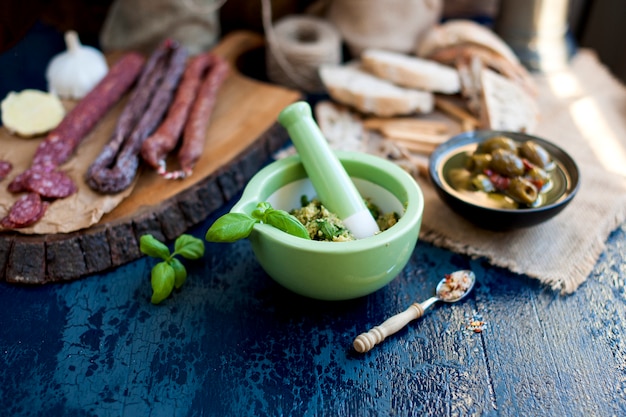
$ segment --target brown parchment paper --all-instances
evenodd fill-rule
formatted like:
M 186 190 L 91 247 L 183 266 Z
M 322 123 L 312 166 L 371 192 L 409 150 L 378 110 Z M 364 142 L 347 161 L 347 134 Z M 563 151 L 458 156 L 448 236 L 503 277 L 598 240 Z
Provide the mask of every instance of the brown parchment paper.
M 84 182 L 83 175 L 107 142 L 123 107 L 123 103 L 118 103 L 81 143 L 73 157 L 59 169 L 68 173 L 78 187 L 78 192 L 67 198 L 54 201 L 48 208 L 43 218 L 32 226 L 15 230 L 24 234 L 51 234 L 72 232 L 86 228 L 98 222 L 104 214 L 110 212 L 125 198 L 132 192 L 136 181 L 126 191 L 113 195 L 105 195 L 94 192 Z M 0 219 L 6 215 L 13 204 L 21 195 L 10 193 L 6 188 L 12 179 L 29 167 L 37 147 L 44 139 L 46 135 L 35 138 L 22 138 L 12 134 L 3 125 L 0 129 L 0 158 L 9 161 L 13 164 L 13 168 L 9 176 L 0 182 Z M 70 102 L 63 103 L 68 111 L 75 104 Z
M 560 146 L 574 158 L 580 170 L 581 185 L 578 193 L 568 207 L 550 221 L 534 227 L 506 232 L 490 232 L 475 227 L 453 212 L 439 199 L 430 183 L 423 179 L 419 180 L 425 196 L 425 211 L 419 238 L 462 254 L 485 258 L 494 265 L 504 267 L 514 272 L 528 275 L 565 294 L 574 292 L 587 278 L 604 249 L 608 235 L 626 220 L 626 88 L 610 74 L 591 50 L 581 50 L 571 61 L 570 68 L 561 72 L 534 76 L 539 88 L 538 102 L 541 118 L 534 134 L 551 141 Z

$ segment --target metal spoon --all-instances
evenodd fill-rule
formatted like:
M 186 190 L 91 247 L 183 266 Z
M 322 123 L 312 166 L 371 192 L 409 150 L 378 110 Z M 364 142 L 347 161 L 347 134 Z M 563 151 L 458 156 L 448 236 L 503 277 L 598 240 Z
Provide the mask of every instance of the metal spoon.
M 456 302 L 464 298 L 473 289 L 475 282 L 475 274 L 469 270 L 460 270 L 447 275 L 439 282 L 436 288 L 436 295 L 420 303 L 414 303 L 404 311 L 391 317 L 379 325 L 366 332 L 361 334 L 354 340 L 353 345 L 354 349 L 360 353 L 364 353 L 370 350 L 376 345 L 382 342 L 387 337 L 397 332 L 405 326 L 411 321 L 423 316 L 426 310 L 439 300 L 448 303 Z

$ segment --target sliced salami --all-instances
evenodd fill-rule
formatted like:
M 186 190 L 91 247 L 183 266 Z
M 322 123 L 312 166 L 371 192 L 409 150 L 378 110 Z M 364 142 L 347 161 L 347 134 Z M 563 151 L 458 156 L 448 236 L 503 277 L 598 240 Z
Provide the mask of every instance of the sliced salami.
M 0 221 L 3 227 L 8 228 L 20 228 L 32 225 L 43 217 L 48 206 L 48 203 L 42 201 L 40 196 L 36 193 L 28 193 L 21 196 L 12 206 L 7 216 Z
M 7 188 L 10 192 L 15 193 L 29 191 L 28 182 L 29 178 L 34 174 L 40 175 L 44 175 L 55 170 L 55 166 L 48 164 L 50 165 L 35 165 L 29 168 L 15 177 L 9 184 Z
M 6 216 L 1 219 L 0 220 L 0 226 L 1 228 L 10 229 L 15 229 L 20 227 L 9 220 L 8 216 Z
M 1 160 L 0 161 L 0 181 L 2 181 L 11 171 L 13 167 L 11 163 L 9 161 Z
M 21 192 L 26 190 L 25 185 L 25 181 L 28 175 L 29 170 L 27 170 L 19 174 L 9 183 L 7 187 L 8 191 L 12 193 L 16 193 Z
M 69 176 L 65 173 L 61 171 L 52 171 L 48 172 L 42 171 L 32 171 L 30 176 L 25 180 L 25 185 L 28 190 L 38 194 L 42 197 L 50 199 L 65 198 L 73 194 L 77 191 L 77 187 Z

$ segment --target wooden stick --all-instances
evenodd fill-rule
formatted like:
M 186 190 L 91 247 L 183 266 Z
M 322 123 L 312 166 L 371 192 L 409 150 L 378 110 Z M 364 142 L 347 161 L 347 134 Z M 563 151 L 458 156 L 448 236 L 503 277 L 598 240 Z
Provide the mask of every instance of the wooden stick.
M 463 126 L 464 130 L 471 125 L 475 128 L 480 125 L 479 121 L 465 110 L 448 100 L 440 97 L 435 97 L 435 107 L 447 114 L 458 120 L 461 124 Z
M 419 119 L 413 118 L 377 118 L 375 117 L 364 120 L 363 125 L 366 129 L 381 130 L 388 128 L 397 128 L 410 129 L 425 133 L 440 134 L 448 132 L 448 127 L 446 123 L 441 121 Z
M 475 130 L 477 127 L 472 121 L 464 120 L 462 121 L 461 122 L 461 128 L 464 132 L 471 131 Z
M 447 135 L 420 132 L 412 129 L 408 129 L 392 126 L 386 126 L 381 129 L 383 136 L 415 142 L 438 145 L 446 141 L 450 137 Z
M 418 142 L 410 140 L 394 137 L 385 136 L 385 139 L 393 141 L 395 143 L 400 144 L 408 150 L 417 153 L 425 155 L 430 155 L 434 151 L 437 146 L 437 144 Z
M 414 155 L 401 144 L 397 144 L 398 149 L 404 157 L 408 160 L 416 167 L 417 173 L 420 176 L 427 179 L 429 178 L 428 156 L 424 155 Z

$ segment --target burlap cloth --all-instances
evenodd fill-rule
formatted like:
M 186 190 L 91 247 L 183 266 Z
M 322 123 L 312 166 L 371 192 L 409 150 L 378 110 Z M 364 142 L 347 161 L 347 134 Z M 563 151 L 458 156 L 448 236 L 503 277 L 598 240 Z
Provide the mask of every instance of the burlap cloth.
M 558 144 L 576 160 L 580 171 L 581 185 L 578 193 L 568 207 L 551 220 L 535 227 L 505 232 L 490 232 L 475 227 L 453 212 L 440 200 L 428 180 L 420 180 L 425 198 L 425 209 L 420 239 L 462 254 L 486 258 L 490 263 L 537 279 L 564 294 L 572 293 L 586 280 L 604 249 L 607 238 L 626 218 L 626 88 L 608 72 L 592 51 L 582 50 L 572 59 L 570 67 L 566 71 L 535 76 L 540 91 L 538 101 L 542 117 L 534 134 Z

